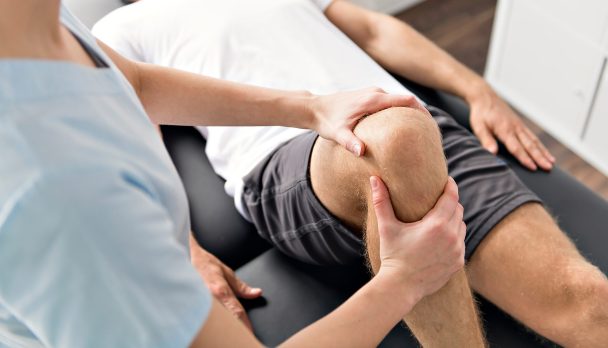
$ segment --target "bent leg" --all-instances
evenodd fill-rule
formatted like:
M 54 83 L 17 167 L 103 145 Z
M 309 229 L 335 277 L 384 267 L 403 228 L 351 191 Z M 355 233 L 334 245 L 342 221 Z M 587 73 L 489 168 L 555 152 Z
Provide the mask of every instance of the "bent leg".
M 364 232 L 371 269 L 377 271 L 379 264 L 377 226 L 372 206 L 368 179 L 370 175 L 380 176 L 387 183 L 398 219 L 407 222 L 417 221 L 431 209 L 442 192 L 447 179 L 447 170 L 439 130 L 431 117 L 414 109 L 394 108 L 379 113 L 362 120 L 355 130 L 356 135 L 366 143 L 367 149 L 364 158 L 356 158 L 341 147 L 323 139 L 318 139 L 313 150 L 310 167 L 311 178 L 314 191 L 325 207 L 355 231 Z M 460 271 L 443 289 L 421 301 L 404 320 L 424 347 L 461 346 L 483 346 L 483 339 L 475 307 L 465 273 Z
M 514 211 L 495 227 L 479 246 L 476 252 L 472 257 L 468 267 L 469 277 L 473 289 L 535 331 L 561 345 L 569 347 L 603 347 L 608 341 L 608 282 L 605 275 L 581 256 L 567 236 L 562 232 L 542 206 L 538 204 L 527 204 Z

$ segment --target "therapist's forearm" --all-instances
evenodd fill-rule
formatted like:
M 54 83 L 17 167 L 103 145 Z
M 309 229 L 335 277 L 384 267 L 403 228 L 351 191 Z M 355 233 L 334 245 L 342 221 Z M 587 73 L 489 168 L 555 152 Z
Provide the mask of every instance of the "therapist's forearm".
M 317 97 L 305 91 L 297 91 L 289 92 L 245 85 L 216 79 L 150 64 L 135 62 L 124 57 L 99 40 L 99 45 L 121 71 L 133 87 L 151 119 L 158 124 L 224 126 L 265 126 L 270 125 L 303 128 L 312 128 L 316 121 L 313 104 Z
M 314 96 L 307 92 L 301 91 L 288 92 L 240 84 L 144 63 L 137 63 L 139 79 L 138 94 L 146 110 L 153 121 L 160 124 L 189 125 L 203 125 L 210 126 L 219 125 L 228 126 L 232 125 L 247 126 L 276 125 L 303 128 L 311 128 L 315 120 L 311 106 Z
M 313 346 L 322 347 L 340 346 L 345 347 L 376 347 L 388 333 L 413 307 L 419 299 L 414 287 L 405 286 L 387 277 L 377 275 L 343 304 L 325 317 L 307 327 L 293 336 L 280 346 L 285 347 L 309 347 Z
M 420 289 L 416 289 L 417 284 L 406 285 L 393 277 L 384 277 L 379 273 L 343 304 L 328 315 L 298 332 L 283 343 L 280 347 L 372 347 L 377 346 L 393 327 L 410 311 L 420 298 Z M 261 347 L 260 343 L 220 304 L 214 300 L 214 304 L 206 322 L 190 346 L 194 348 L 216 346 Z

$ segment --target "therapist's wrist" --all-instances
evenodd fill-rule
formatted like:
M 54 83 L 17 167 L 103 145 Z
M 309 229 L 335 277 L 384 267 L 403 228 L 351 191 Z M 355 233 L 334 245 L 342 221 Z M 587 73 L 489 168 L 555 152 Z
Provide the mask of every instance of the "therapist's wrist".
M 395 306 L 401 314 L 400 315 L 404 316 L 410 312 L 413 308 L 424 296 L 422 289 L 412 282 L 405 280 L 406 278 L 400 274 L 398 275 L 381 268 L 369 284 L 372 285 L 385 296 L 392 299 Z
M 302 116 L 300 119 L 301 123 L 299 126 L 299 128 L 309 129 L 316 130 L 317 124 L 318 124 L 319 116 L 316 111 L 315 104 L 318 98 L 319 97 L 307 91 L 302 91 L 304 92 L 299 92 L 302 103 Z
M 279 98 L 275 100 L 275 109 L 281 111 L 277 114 L 280 118 L 275 125 L 295 128 L 310 129 L 314 130 L 317 123 L 317 115 L 315 111 L 315 102 L 316 96 L 307 91 L 292 91 L 288 92 L 282 92 Z M 276 109 L 277 104 L 279 109 Z

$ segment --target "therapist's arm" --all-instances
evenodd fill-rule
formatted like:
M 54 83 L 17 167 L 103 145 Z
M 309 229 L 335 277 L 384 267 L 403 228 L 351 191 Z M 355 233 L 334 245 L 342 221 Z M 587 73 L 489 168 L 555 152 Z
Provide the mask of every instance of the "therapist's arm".
M 464 239 L 466 227 L 462 221 L 463 208 L 459 204 L 456 184 L 451 178 L 436 205 L 421 221 L 413 223 L 402 223 L 396 219 L 387 189 L 379 178 L 373 177 L 376 186 L 372 184 L 373 202 L 378 224 L 381 266 L 376 276 L 333 312 L 294 335 L 280 346 L 287 347 L 368 347 L 377 346 L 386 335 L 414 306 L 419 300 L 441 288 L 464 263 Z M 205 325 L 193 343 L 192 347 L 234 346 L 243 347 L 258 347 L 260 343 L 216 301 Z
M 426 86 L 446 91 L 459 96 L 467 101 L 471 109 L 470 123 L 472 128 L 484 147 L 492 153 L 496 153 L 498 149 L 496 139 L 502 141 L 510 152 L 527 168 L 534 170 L 539 166 L 546 170 L 551 169 L 554 159 L 545 147 L 508 105 L 503 101 L 481 77 L 456 60 L 407 24 L 393 17 L 368 10 L 344 0 L 334 0 L 325 13 L 328 18 L 332 22 L 375 60 L 386 69 Z
M 372 88 L 323 96 L 319 96 L 303 91 L 283 91 L 240 84 L 149 64 L 136 62 L 126 59 L 106 45 L 99 41 L 101 46 L 127 78 L 134 88 L 151 119 L 158 124 L 224 126 L 261 126 L 266 125 L 313 129 L 325 138 L 333 140 L 357 155 L 363 154 L 365 146 L 352 131 L 361 117 L 394 106 L 409 106 L 416 102 L 412 96 L 390 95 L 377 88 Z

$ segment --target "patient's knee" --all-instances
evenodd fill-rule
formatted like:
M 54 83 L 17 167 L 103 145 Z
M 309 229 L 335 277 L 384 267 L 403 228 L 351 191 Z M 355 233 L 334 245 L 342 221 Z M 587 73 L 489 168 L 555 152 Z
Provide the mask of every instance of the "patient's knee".
M 436 122 L 427 114 L 413 108 L 391 108 L 370 116 L 360 122 L 354 132 L 366 145 L 364 160 L 368 162 L 371 174 L 378 175 L 386 182 L 391 194 L 391 198 L 399 218 L 403 221 L 415 221 L 420 219 L 431 209 L 442 192 L 447 179 L 447 168 L 441 141 L 441 136 Z

